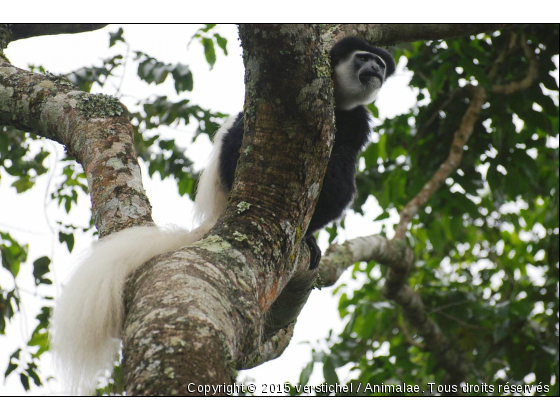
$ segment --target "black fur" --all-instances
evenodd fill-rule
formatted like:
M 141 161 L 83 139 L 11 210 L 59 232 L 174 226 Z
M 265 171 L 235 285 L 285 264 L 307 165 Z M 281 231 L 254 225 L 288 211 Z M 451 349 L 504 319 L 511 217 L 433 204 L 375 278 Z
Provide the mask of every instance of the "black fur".
M 222 141 L 222 147 L 219 156 L 219 173 L 221 184 L 230 192 L 233 183 L 237 162 L 239 158 L 244 129 L 243 114 L 241 111 L 237 116 L 233 125 L 224 137 Z
M 338 219 L 351 203 L 356 190 L 354 181 L 358 154 L 368 140 L 371 131 L 369 111 L 363 106 L 359 106 L 351 110 L 335 112 L 336 129 L 334 145 L 332 150 L 319 199 L 308 229 L 307 234 L 311 235 L 334 220 Z M 219 171 L 221 184 L 229 191 L 232 187 L 235 171 L 243 136 L 243 114 L 239 113 L 233 126 L 224 137 L 220 154 L 220 162 Z
M 316 268 L 320 261 L 321 253 L 313 234 L 331 222 L 339 218 L 351 203 L 356 192 L 355 181 L 356 166 L 358 155 L 368 140 L 371 132 L 370 121 L 370 113 L 365 107 L 360 105 L 350 110 L 335 110 L 336 131 L 334 144 L 331 154 L 320 195 L 305 238 L 311 252 L 311 258 L 310 269 Z M 243 114 L 239 113 L 232 127 L 224 137 L 219 157 L 219 174 L 222 185 L 229 191 L 232 187 L 243 136 Z M 395 64 L 391 55 L 384 50 L 371 46 L 358 38 L 350 37 L 342 40 L 331 49 L 331 59 L 333 67 L 355 51 L 367 51 L 379 55 L 386 62 L 386 78 L 395 72 Z

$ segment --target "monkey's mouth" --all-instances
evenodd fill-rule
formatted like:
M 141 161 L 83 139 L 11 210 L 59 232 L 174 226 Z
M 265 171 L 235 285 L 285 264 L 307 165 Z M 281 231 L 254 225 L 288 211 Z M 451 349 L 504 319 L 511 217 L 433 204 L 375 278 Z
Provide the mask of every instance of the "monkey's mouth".
M 379 72 L 375 70 L 370 68 L 365 68 L 359 75 L 359 79 L 362 84 L 370 84 L 376 77 L 381 83 L 383 80 L 383 75 Z

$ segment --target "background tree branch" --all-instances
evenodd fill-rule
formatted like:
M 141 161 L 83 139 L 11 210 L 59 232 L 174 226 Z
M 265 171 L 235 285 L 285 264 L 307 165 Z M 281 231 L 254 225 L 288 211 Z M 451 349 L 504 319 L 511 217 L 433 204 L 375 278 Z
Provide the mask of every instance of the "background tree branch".
M 326 47 L 329 48 L 339 40 L 347 36 L 356 36 L 362 38 L 375 45 L 392 45 L 400 43 L 424 40 L 444 39 L 464 36 L 506 29 L 515 26 L 514 24 L 347 24 L 338 24 L 334 25 L 327 25 L 326 29 L 324 33 Z
M 63 34 L 73 34 L 94 31 L 107 26 L 109 24 L 9 24 L 9 29 L 11 33 L 8 39 L 8 42 L 39 36 Z

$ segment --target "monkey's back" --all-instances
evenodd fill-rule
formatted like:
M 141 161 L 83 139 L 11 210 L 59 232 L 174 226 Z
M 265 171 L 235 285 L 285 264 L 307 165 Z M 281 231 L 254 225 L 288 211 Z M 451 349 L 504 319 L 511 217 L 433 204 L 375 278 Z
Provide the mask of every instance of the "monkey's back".
M 336 111 L 335 116 L 336 127 L 335 142 L 332 150 L 319 199 L 308 229 L 308 234 L 315 232 L 331 222 L 339 218 L 352 201 L 356 190 L 355 183 L 355 178 L 357 159 L 359 152 L 368 140 L 371 131 L 369 111 L 364 106 L 359 106 L 351 110 L 345 111 Z M 233 125 L 222 140 L 222 147 L 220 151 L 219 168 L 220 180 L 223 186 L 229 191 L 232 187 L 243 136 L 243 114 L 239 113 Z

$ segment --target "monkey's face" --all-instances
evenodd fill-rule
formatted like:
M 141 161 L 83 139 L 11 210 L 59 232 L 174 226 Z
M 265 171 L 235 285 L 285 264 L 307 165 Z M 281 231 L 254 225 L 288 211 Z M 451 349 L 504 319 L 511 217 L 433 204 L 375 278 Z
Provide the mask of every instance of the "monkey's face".
M 385 79 L 386 71 L 386 65 L 385 61 L 375 54 L 363 51 L 357 51 L 342 61 L 334 68 L 335 96 L 336 107 L 339 109 L 348 110 L 360 105 L 365 105 L 371 103 L 375 98 Z

